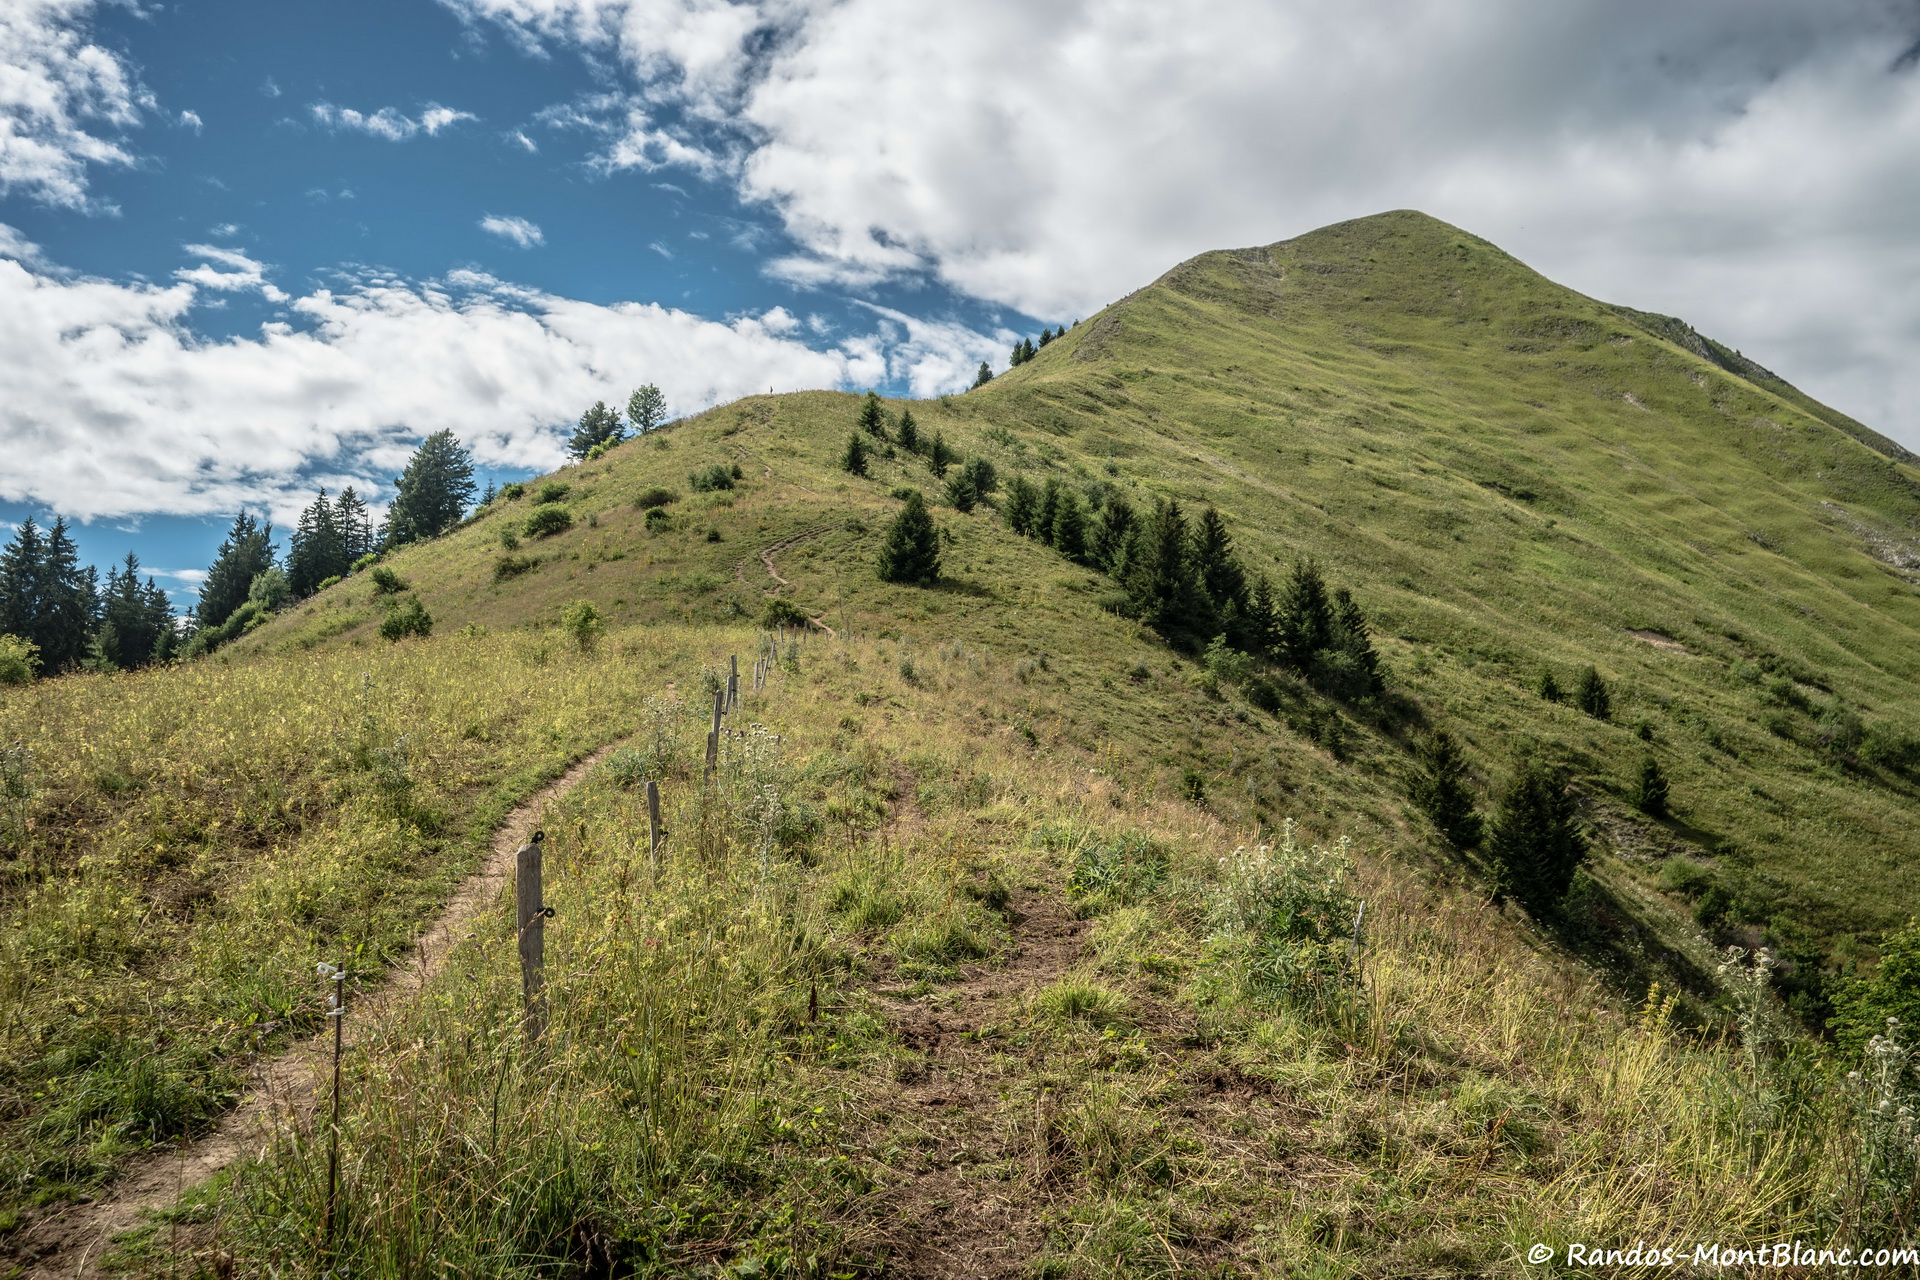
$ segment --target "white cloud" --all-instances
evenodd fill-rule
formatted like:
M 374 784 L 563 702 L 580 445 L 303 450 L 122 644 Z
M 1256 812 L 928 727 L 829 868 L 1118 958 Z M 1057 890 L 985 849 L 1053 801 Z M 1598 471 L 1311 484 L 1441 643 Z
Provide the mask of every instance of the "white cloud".
M 189 110 L 180 111 L 175 121 L 180 127 L 191 128 L 197 135 L 203 131 L 204 123 L 202 117 L 196 112 Z
M 5 223 L 0 223 L 0 258 L 12 259 L 33 268 L 48 272 L 52 270 L 39 245 L 27 239 L 23 233 Z
M 87 207 L 88 165 L 130 165 L 136 158 L 117 135 L 137 125 L 155 103 L 131 70 L 114 52 L 85 39 L 80 28 L 94 7 L 94 0 L 9 0 L 0 6 L 0 195 L 19 193 L 55 206 Z
M 657 382 L 675 412 L 689 412 L 774 385 L 782 390 L 874 384 L 887 375 L 886 336 L 817 351 L 790 337 L 791 318 L 779 310 L 723 324 L 652 304 L 597 305 L 559 298 L 468 270 L 425 284 L 372 274 L 288 301 L 300 328 L 283 321 L 266 324 L 257 338 L 208 341 L 190 332 L 186 317 L 210 289 L 265 288 L 263 266 L 232 250 L 192 246 L 206 262 L 164 287 L 52 275 L 11 260 L 0 265 L 0 449 L 13 461 L 0 475 L 0 498 L 40 503 L 78 518 L 143 512 L 203 514 L 266 507 L 283 519 L 307 503 L 316 476 L 376 494 L 424 434 L 450 427 L 490 466 L 544 468 L 562 461 L 562 426 L 594 399 L 621 402 L 634 384 Z
M 685 165 L 736 182 L 741 194 L 776 212 L 802 250 L 772 268 L 795 283 L 861 288 L 894 275 L 930 275 L 961 291 L 1053 320 L 1082 316 L 1200 250 L 1270 242 L 1341 218 L 1417 206 L 1497 241 L 1564 282 L 1618 302 L 1675 312 L 1847 410 L 1920 447 L 1920 255 L 1910 227 L 1920 183 L 1920 67 L 1896 64 L 1916 35 L 1913 6 L 1874 0 L 1567 0 L 1219 0 L 1207 5 L 1143 5 L 1134 0 L 990 0 L 944 7 L 874 0 L 441 0 L 470 20 L 497 21 L 523 41 L 573 45 L 625 67 L 626 89 L 573 107 L 606 135 L 603 166 Z
M 288 300 L 288 295 L 265 279 L 266 267 L 240 251 L 203 244 L 183 245 L 188 254 L 209 260 L 196 267 L 173 272 L 176 279 L 219 292 L 235 292 L 258 291 L 270 302 L 281 303 Z M 208 262 L 229 268 L 223 272 Z
M 539 148 L 535 142 L 523 131 L 516 130 L 507 135 L 529 153 L 537 153 Z
M 479 119 L 476 115 L 429 103 L 417 119 L 391 107 L 384 107 L 370 114 L 322 101 L 310 104 L 308 110 L 314 121 L 322 127 L 338 132 L 357 132 L 390 141 L 406 141 L 422 133 L 433 136 L 457 122 Z
M 536 224 L 524 218 L 490 215 L 482 218 L 478 224 L 481 229 L 489 233 L 511 241 L 523 249 L 533 247 L 544 243 L 544 234 Z

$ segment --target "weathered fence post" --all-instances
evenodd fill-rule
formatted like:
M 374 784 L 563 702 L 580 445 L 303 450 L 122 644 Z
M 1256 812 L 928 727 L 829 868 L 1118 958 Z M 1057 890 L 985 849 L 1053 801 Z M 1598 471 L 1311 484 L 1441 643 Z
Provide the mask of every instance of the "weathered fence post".
M 657 781 L 648 780 L 645 785 L 649 824 L 650 848 L 650 868 L 653 876 L 657 879 L 660 868 L 660 851 L 665 835 L 661 819 L 659 788 Z
M 728 697 L 728 708 L 730 712 L 737 708 L 739 687 L 738 655 L 730 655 L 730 668 L 727 687 Z
M 711 726 L 707 741 L 705 768 L 707 777 L 711 778 L 717 766 L 721 719 L 723 714 L 726 692 L 722 689 L 715 692 Z
M 530 842 L 519 849 L 516 858 L 516 913 L 518 946 L 523 978 L 523 1027 L 527 1040 L 536 1040 L 542 1035 L 546 1019 L 544 988 L 544 923 L 553 913 L 543 902 L 543 832 L 536 830 Z

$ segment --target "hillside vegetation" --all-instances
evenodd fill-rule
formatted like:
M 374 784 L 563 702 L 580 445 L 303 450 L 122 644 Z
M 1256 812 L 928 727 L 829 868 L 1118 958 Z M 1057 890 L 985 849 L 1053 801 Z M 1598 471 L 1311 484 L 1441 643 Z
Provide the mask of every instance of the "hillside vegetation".
M 15 1213 L 100 1189 L 129 1150 L 201 1130 L 239 1088 L 248 1059 L 319 1023 L 315 961 L 346 961 L 370 981 L 465 869 L 505 805 L 601 743 L 627 743 L 550 813 L 552 1032 L 541 1050 L 519 1039 L 512 935 L 503 913 L 350 1062 L 339 1264 L 353 1274 L 1519 1274 L 1530 1243 L 1899 1239 L 1912 1220 L 1912 1146 L 1863 1111 L 1909 1086 L 1904 1058 L 1847 1085 L 1859 1049 L 1806 1038 L 1878 938 L 1920 909 L 1907 849 L 1918 819 L 1920 488 L 1899 449 L 1684 326 L 1576 296 L 1456 228 L 1403 212 L 1185 263 L 966 395 L 880 406 L 827 391 L 752 398 L 679 422 L 500 496 L 453 531 L 328 587 L 191 665 L 39 682 L 0 706 L 14 827 L 0 973 L 0 1172 Z M 1009 495 L 1052 482 L 1087 511 L 1218 508 L 1241 568 L 1278 586 L 1309 560 L 1370 622 L 1385 691 L 1340 686 L 1148 623 L 1122 582 L 1008 526 Z M 1461 744 L 1483 813 L 1525 761 L 1561 767 L 1594 850 L 1563 903 L 1532 913 L 1490 891 L 1486 851 L 1451 844 L 1407 797 L 1416 748 L 1441 729 Z M 318 1129 L 295 1127 L 128 1251 L 129 1264 L 317 1274 L 325 1184 Z M 882 582 L 875 565 L 911 489 L 930 499 L 941 559 L 930 585 Z M 697 764 L 713 672 L 774 657 L 769 688 L 747 693 L 711 786 Z M 646 849 L 641 778 L 662 782 L 672 837 L 657 867 Z M 1544 675 L 1571 691 L 1591 666 L 1611 695 L 1606 717 L 1539 695 Z M 1632 804 L 1649 756 L 1671 785 L 1666 817 Z M 945 484 L 982 459 L 999 483 L 977 503 Z M 1773 992 L 1724 946 L 1776 953 Z

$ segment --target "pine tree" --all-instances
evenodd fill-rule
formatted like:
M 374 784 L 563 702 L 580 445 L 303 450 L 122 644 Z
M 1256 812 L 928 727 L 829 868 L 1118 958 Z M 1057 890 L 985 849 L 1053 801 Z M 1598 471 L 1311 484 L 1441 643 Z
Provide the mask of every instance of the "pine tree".
M 1058 495 L 1051 523 L 1051 544 L 1056 551 L 1070 560 L 1083 561 L 1087 554 L 1087 521 L 1079 496 L 1072 491 L 1063 489 Z
M 1670 785 L 1656 758 L 1650 754 L 1644 758 L 1632 795 L 1632 802 L 1637 809 L 1650 817 L 1661 818 L 1668 815 L 1670 802 Z
M 45 549 L 41 530 L 29 515 L 21 523 L 14 537 L 0 555 L 0 634 L 12 635 L 26 642 L 39 645 L 35 638 L 42 609 L 41 587 Z
M 1114 494 L 1106 503 L 1095 526 L 1090 542 L 1090 555 L 1095 565 L 1115 577 L 1121 576 L 1124 565 L 1124 553 L 1135 524 L 1134 511 L 1124 497 Z
M 996 467 L 986 458 L 974 458 L 962 463 L 963 469 L 978 496 L 983 499 L 997 490 L 999 482 Z
M 448 429 L 428 436 L 413 454 L 402 476 L 395 479 L 396 495 L 388 513 L 384 542 L 390 548 L 433 538 L 459 522 L 474 493 L 472 458 Z
M 336 499 L 334 519 L 342 539 L 344 552 L 349 566 L 375 549 L 375 536 L 369 509 L 351 485 L 343 489 Z
M 36 535 L 37 563 L 27 563 L 24 556 L 17 572 L 24 588 L 19 595 L 31 614 L 8 622 L 25 621 L 28 629 L 10 632 L 38 646 L 42 672 L 53 673 L 78 667 L 88 656 L 94 629 L 98 595 L 97 574 L 80 566 L 77 552 L 64 518 L 57 516 L 42 537 Z M 17 574 L 10 562 L 6 576 L 11 582 Z M 22 534 L 30 522 L 23 522 Z
M 1054 544 L 1054 520 L 1060 504 L 1062 490 L 1059 480 L 1050 476 L 1040 492 L 1033 520 L 1034 530 L 1033 537 L 1050 546 Z
M 897 436 L 900 447 L 909 453 L 917 454 L 921 447 L 917 429 L 917 425 L 909 406 L 902 410 L 897 431 Z
M 915 489 L 909 493 L 903 508 L 890 527 L 877 567 L 880 579 L 888 582 L 925 584 L 937 581 L 940 567 L 938 534 L 921 494 Z
M 1280 658 L 1302 672 L 1311 670 L 1315 657 L 1333 638 L 1334 613 L 1324 582 L 1316 566 L 1311 561 L 1301 561 L 1296 564 L 1277 601 L 1276 616 Z
M 1007 484 L 1006 497 L 1002 505 L 1002 515 L 1011 531 L 1022 536 L 1032 536 L 1037 506 L 1037 496 L 1031 483 L 1023 476 L 1016 474 Z
M 1554 910 L 1568 892 L 1574 872 L 1586 856 L 1586 840 L 1578 825 L 1577 803 L 1563 773 L 1532 759 L 1522 764 L 1503 796 L 1490 833 L 1488 851 L 1498 887 L 1539 913 Z
M 1564 694 L 1552 671 L 1548 669 L 1543 671 L 1536 685 L 1536 691 L 1539 697 L 1548 702 L 1558 703 L 1563 700 Z
M 1255 578 L 1250 589 L 1247 618 L 1248 652 L 1271 658 L 1278 657 L 1280 646 L 1276 599 L 1271 585 L 1263 574 Z
M 853 431 L 850 435 L 839 464 L 844 471 L 857 476 L 866 476 L 868 472 L 868 450 L 864 439 L 858 431 Z
M 1476 810 L 1468 783 L 1466 759 L 1451 735 L 1443 731 L 1437 731 L 1420 741 L 1415 750 L 1415 769 L 1409 781 L 1409 796 L 1429 817 L 1447 840 L 1457 848 L 1470 849 L 1478 846 L 1484 834 L 1482 818 Z
M 290 586 L 297 597 L 311 596 L 327 579 L 346 575 L 353 559 L 348 553 L 347 541 L 340 527 L 338 507 L 330 502 L 323 487 L 311 505 L 302 512 L 295 532 L 290 541 L 286 571 Z
M 870 390 L 863 401 L 858 420 L 859 428 L 878 439 L 886 440 L 888 436 L 885 411 L 881 401 L 876 392 Z
M 667 419 L 667 409 L 665 399 L 658 386 L 649 382 L 632 392 L 627 405 L 628 425 L 635 435 L 646 435 L 658 429 Z
M 1218 510 L 1209 505 L 1202 513 L 1194 529 L 1193 560 L 1200 582 L 1231 645 L 1244 650 L 1249 647 L 1246 621 L 1248 606 L 1245 573 L 1234 554 L 1231 537 Z
M 1010 368 L 1017 368 L 1026 361 L 1025 340 L 1016 340 L 1011 349 L 1010 356 Z
M 583 413 L 568 445 L 568 451 L 576 459 L 583 459 L 598 446 L 616 444 L 626 437 L 617 411 L 613 410 L 602 401 L 597 401 Z
M 945 442 L 943 432 L 937 431 L 929 448 L 927 458 L 929 467 L 936 478 L 944 478 L 947 469 L 958 457 Z
M 1585 713 L 1601 721 L 1609 721 L 1611 712 L 1610 691 L 1595 667 L 1589 665 L 1582 674 L 1576 693 L 1576 705 Z
M 1139 528 L 1128 554 L 1126 588 L 1143 617 L 1172 642 L 1193 642 L 1211 637 L 1209 610 L 1189 558 L 1191 541 L 1187 521 L 1177 501 L 1162 498 L 1151 515 Z
M 1380 693 L 1385 689 L 1378 656 L 1371 642 L 1371 631 L 1363 612 L 1345 587 L 1333 592 L 1333 629 L 1330 646 L 1345 654 L 1351 661 L 1358 677 L 1355 693 L 1361 696 Z
M 978 368 L 975 380 L 970 389 L 976 389 L 993 380 L 994 374 L 988 362 L 982 361 Z
M 149 578 L 143 588 L 138 579 L 139 565 L 138 556 L 130 551 L 120 567 L 110 570 L 102 602 L 102 615 L 94 636 L 92 650 L 96 665 L 109 669 L 133 669 L 148 665 L 165 646 L 163 642 L 171 631 L 171 611 L 164 597 Z
M 1041 332 L 1039 339 L 1039 346 L 1044 347 L 1050 344 L 1054 339 L 1054 334 L 1051 328 L 1044 328 Z
M 196 612 L 199 625 L 204 628 L 217 627 L 246 601 L 253 578 L 273 564 L 272 525 L 258 523 L 243 511 L 219 549 L 200 590 Z
M 495 499 L 497 495 L 496 485 L 490 476 L 482 494 L 478 506 L 483 507 L 490 505 Z

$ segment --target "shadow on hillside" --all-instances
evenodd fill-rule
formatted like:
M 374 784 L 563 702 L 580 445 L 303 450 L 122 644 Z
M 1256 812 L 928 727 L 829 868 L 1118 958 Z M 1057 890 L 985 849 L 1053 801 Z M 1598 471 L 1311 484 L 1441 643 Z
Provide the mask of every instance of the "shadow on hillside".
M 1678 990 L 1702 1004 L 1713 1006 L 1721 990 L 1713 975 L 1687 955 L 1662 945 L 1660 931 L 1647 913 L 1592 876 L 1581 875 L 1559 913 L 1537 918 L 1544 931 L 1591 966 L 1621 996 L 1634 1001 L 1643 1000 L 1656 983 L 1668 991 Z M 1702 1023 L 1699 1009 L 1686 1009 L 1688 1023 Z
M 925 589 L 945 594 L 978 599 L 997 599 L 997 593 L 991 588 L 973 580 L 947 577 L 943 576 Z

